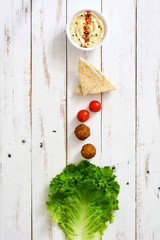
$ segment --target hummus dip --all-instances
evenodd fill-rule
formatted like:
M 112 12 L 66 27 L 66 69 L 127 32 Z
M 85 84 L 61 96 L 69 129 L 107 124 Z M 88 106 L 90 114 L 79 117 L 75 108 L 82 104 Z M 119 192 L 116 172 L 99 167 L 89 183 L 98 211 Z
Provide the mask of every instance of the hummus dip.
M 70 26 L 70 32 L 72 39 L 75 43 L 81 47 L 88 48 L 94 47 L 95 46 L 99 44 L 103 39 L 105 35 L 105 31 L 106 31 L 104 22 L 101 17 L 100 17 L 96 14 L 93 12 L 88 11 L 86 12 L 81 12 L 76 15 L 72 20 Z

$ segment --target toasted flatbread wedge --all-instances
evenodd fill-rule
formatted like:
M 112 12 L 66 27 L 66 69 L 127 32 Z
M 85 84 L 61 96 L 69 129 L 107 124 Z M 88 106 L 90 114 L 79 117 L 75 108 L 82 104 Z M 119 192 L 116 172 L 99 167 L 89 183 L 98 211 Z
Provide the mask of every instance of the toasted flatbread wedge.
M 80 80 L 80 83 L 83 95 L 85 95 L 91 92 L 91 90 L 95 88 L 102 79 L 102 78 L 98 72 L 88 64 L 85 60 L 80 57 L 79 62 L 78 68 Z
M 93 88 L 91 92 L 92 94 L 101 92 L 105 92 L 109 91 L 116 90 L 116 87 L 106 78 L 102 72 L 98 70 L 95 66 L 91 65 L 97 72 L 102 78 L 102 80 L 94 89 Z
M 102 92 L 113 91 L 111 90 L 116 90 L 116 87 L 106 78 L 102 72 L 98 70 L 95 66 L 91 65 L 102 78 L 102 79 L 98 85 L 88 93 L 90 94 L 94 94 Z M 82 95 L 83 93 L 82 92 L 81 85 L 79 85 L 75 90 L 75 94 L 77 94 Z
M 80 95 L 84 94 L 82 92 L 81 86 L 79 84 L 75 90 L 75 94 Z

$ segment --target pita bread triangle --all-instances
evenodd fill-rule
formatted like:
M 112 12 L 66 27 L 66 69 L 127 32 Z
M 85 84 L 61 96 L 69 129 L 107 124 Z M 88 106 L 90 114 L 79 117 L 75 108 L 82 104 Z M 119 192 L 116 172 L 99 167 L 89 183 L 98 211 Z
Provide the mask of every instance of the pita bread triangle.
M 78 68 L 80 80 L 81 90 L 82 88 L 82 94 L 85 95 L 89 93 L 90 93 L 91 90 L 95 88 L 102 79 L 101 75 L 92 67 L 83 59 L 80 56 Z
M 81 85 L 78 85 L 74 92 L 74 93 L 78 95 L 82 95 L 83 93 L 82 92 Z
M 98 84 L 97 86 L 92 89 L 91 90 L 89 93 L 90 94 L 94 94 L 102 92 L 106 92 L 109 91 L 116 90 L 116 87 L 106 78 L 102 72 L 98 70 L 95 66 L 91 65 L 92 68 L 95 69 L 96 72 L 100 75 L 102 79 L 101 80 Z M 81 94 L 81 95 L 83 94 L 82 91 L 81 85 L 79 85 L 75 90 L 75 94 Z
M 91 65 L 97 72 L 102 78 L 102 80 L 93 90 L 92 88 L 92 92 L 91 90 L 92 94 L 99 92 L 105 92 L 109 91 L 116 90 L 116 88 L 105 76 L 102 72 L 98 70 L 95 66 Z

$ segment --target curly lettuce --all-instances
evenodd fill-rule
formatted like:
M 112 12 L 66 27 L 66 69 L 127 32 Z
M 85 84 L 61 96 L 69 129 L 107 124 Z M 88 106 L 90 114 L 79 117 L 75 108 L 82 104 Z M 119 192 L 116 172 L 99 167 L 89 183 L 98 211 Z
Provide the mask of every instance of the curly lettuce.
M 67 240 L 100 240 L 102 236 L 104 231 L 107 227 L 107 224 L 113 222 L 114 214 L 113 216 L 114 211 L 119 209 L 117 197 L 120 189 L 120 187 L 117 181 L 115 181 L 116 176 L 113 174 L 113 170 L 109 167 L 99 167 L 92 164 L 87 161 L 83 160 L 77 165 L 71 164 L 66 167 L 62 173 L 53 178 L 50 184 L 50 188 L 49 201 L 47 201 L 47 209 L 51 211 L 51 216 L 54 222 L 62 229 L 65 234 Z

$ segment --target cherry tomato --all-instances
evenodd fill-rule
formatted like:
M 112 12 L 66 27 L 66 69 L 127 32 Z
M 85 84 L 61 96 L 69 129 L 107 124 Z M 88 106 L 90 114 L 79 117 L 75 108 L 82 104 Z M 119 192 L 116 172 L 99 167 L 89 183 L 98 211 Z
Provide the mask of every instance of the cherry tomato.
M 89 105 L 89 107 L 90 111 L 95 112 L 97 112 L 101 110 L 101 103 L 99 101 L 95 100 L 93 101 L 91 101 Z
M 89 116 L 89 112 L 86 110 L 80 110 L 77 115 L 77 118 L 80 122 L 84 122 L 88 120 L 90 115 Z

